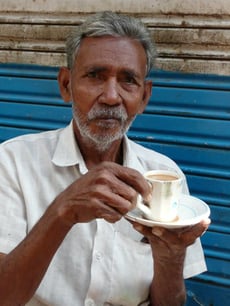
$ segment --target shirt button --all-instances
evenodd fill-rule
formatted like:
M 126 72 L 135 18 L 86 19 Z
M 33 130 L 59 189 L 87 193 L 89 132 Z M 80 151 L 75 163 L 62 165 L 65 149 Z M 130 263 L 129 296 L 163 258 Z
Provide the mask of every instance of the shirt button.
M 102 254 L 100 252 L 96 252 L 95 254 L 95 258 L 99 261 L 102 257 Z
M 95 302 L 91 299 L 86 299 L 85 302 L 85 306 L 95 306 Z

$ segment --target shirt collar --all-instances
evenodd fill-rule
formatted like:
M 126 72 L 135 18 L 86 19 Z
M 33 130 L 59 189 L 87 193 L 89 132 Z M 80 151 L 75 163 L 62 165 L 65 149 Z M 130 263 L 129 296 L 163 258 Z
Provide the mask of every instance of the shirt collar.
M 127 138 L 129 137 L 125 136 L 124 138 L 123 147 L 123 164 L 126 168 L 127 167 L 135 169 L 141 173 L 143 173 L 146 171 L 139 159 L 138 156 L 135 151 L 133 147 L 132 149 L 132 141 Z
M 71 120 L 71 123 L 61 131 L 53 156 L 52 161 L 55 165 L 62 167 L 69 166 L 79 165 L 80 170 L 84 173 L 87 172 L 87 171 L 84 160 L 81 153 L 76 141 L 73 128 L 73 123 Z
M 87 168 L 75 138 L 74 133 L 72 120 L 69 125 L 61 131 L 53 156 L 52 160 L 54 164 L 61 167 L 79 165 L 79 169 L 82 174 L 87 173 Z M 123 145 L 123 166 L 133 168 L 141 172 L 142 174 L 145 170 L 139 160 L 138 157 L 134 151 L 131 146 L 131 142 L 125 134 Z

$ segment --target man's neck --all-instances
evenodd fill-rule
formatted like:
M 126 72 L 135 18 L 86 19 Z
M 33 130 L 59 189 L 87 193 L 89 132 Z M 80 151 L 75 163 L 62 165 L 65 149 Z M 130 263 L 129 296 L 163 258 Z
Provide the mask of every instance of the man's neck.
M 90 169 L 102 162 L 104 161 L 108 161 L 115 162 L 119 164 L 123 164 L 123 139 L 120 139 L 113 142 L 111 144 L 106 150 L 102 151 L 99 149 L 97 147 L 93 142 L 85 140 L 80 134 L 77 128 L 75 127 L 74 129 L 75 137 L 78 143 L 78 145 L 86 165 L 88 169 Z

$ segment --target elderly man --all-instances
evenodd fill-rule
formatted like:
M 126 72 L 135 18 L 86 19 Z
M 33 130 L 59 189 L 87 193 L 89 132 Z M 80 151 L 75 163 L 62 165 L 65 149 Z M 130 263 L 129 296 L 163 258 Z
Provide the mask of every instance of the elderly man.
M 184 279 L 202 272 L 206 269 L 199 237 L 208 227 L 208 220 L 204 220 L 197 225 L 175 231 L 156 227 L 151 228 L 126 220 L 125 215 L 135 207 L 137 194 L 141 194 L 144 199 L 148 198 L 151 189 L 142 174 L 148 170 L 159 169 L 171 169 L 183 175 L 177 165 L 167 157 L 143 147 L 129 140 L 125 134 L 136 115 L 142 113 L 150 97 L 152 85 L 146 76 L 152 67 L 154 51 L 148 32 L 139 20 L 108 12 L 94 15 L 73 31 L 67 40 L 68 67 L 61 67 L 58 77 L 61 94 L 65 102 L 72 102 L 73 120 L 67 128 L 33 135 L 22 136 L 6 142 L 0 146 L 0 253 L 0 300 L 2 306 L 31 305 L 74 306 L 91 305 L 112 305 L 135 306 L 139 305 L 172 306 L 183 305 L 186 297 Z M 183 193 L 188 193 L 185 182 Z

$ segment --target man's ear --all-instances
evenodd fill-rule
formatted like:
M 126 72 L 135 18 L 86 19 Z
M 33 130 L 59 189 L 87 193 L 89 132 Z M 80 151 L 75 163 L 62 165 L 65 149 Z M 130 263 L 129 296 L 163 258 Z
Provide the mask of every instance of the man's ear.
M 65 102 L 71 102 L 72 98 L 70 86 L 71 74 L 70 70 L 66 67 L 61 67 L 59 71 L 57 79 L 58 79 L 59 87 L 60 92 L 62 97 Z
M 152 93 L 152 81 L 150 80 L 146 80 L 144 86 L 144 91 L 141 103 L 139 109 L 138 114 L 144 113 L 143 112 L 148 103 Z

